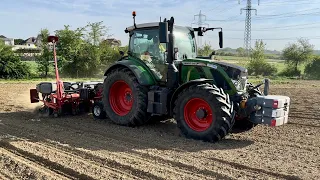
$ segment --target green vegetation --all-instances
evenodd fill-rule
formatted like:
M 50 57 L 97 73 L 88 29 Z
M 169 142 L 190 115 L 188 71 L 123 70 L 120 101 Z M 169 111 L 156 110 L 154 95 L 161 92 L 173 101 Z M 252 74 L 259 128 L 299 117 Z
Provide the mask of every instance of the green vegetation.
M 39 47 L 33 51 L 12 51 L 10 46 L 6 46 L 3 42 L 0 42 L 0 75 L 1 81 L 11 81 L 24 80 L 33 81 L 54 80 L 54 69 L 52 48 L 47 44 L 47 36 L 54 34 L 59 37 L 57 56 L 61 77 L 65 80 L 94 80 L 102 79 L 104 70 L 120 57 L 119 50 L 127 54 L 128 47 L 113 47 L 109 42 L 104 40 L 111 36 L 107 27 L 103 25 L 103 21 L 102 22 L 89 23 L 84 27 L 79 27 L 72 30 L 69 25 L 65 25 L 63 29 L 56 30 L 53 34 L 46 29 L 41 29 L 37 36 L 41 41 Z M 265 76 L 275 80 L 288 80 L 293 78 L 300 79 L 320 79 L 319 74 L 319 57 L 314 54 L 318 51 L 313 50 L 313 46 L 306 39 L 298 39 L 297 43 L 290 44 L 284 48 L 282 52 L 265 50 L 265 45 L 263 41 L 257 41 L 254 48 L 251 51 L 251 57 L 245 57 L 245 49 L 240 47 L 236 49 L 227 48 L 215 50 L 215 59 L 219 61 L 224 61 L 246 67 L 249 71 L 250 77 L 256 79 Z M 200 56 L 209 56 L 213 54 L 214 49 L 208 44 L 203 47 L 197 49 Z M 23 53 L 40 53 L 33 56 L 36 61 L 21 61 Z M 22 39 L 17 39 L 16 43 L 22 42 Z
M 19 57 L 15 55 L 10 46 L 5 45 L 4 41 L 1 40 L 0 43 L 0 78 L 7 78 L 5 79 L 12 78 L 28 78 L 30 75 L 30 68 L 25 63 L 21 62 L 20 58 Z
M 277 73 L 277 69 L 274 65 L 267 62 L 265 58 L 264 49 L 265 51 L 265 45 L 262 40 L 258 40 L 260 41 L 256 41 L 255 46 L 251 53 L 251 58 L 247 66 L 249 75 L 259 75 L 268 76 L 273 75 Z
M 320 80 L 320 56 L 314 56 L 312 60 L 309 64 L 306 65 L 305 69 L 305 73 L 307 78 L 310 79 Z
M 60 38 L 57 44 L 57 57 L 60 74 L 63 79 L 70 78 L 94 78 L 101 79 L 106 68 L 116 60 L 120 58 L 119 50 L 126 51 L 127 47 L 113 47 L 111 43 L 105 40 L 106 38 L 110 37 L 107 27 L 103 25 L 103 22 L 97 22 L 93 23 L 89 23 L 84 27 L 80 27 L 72 30 L 69 25 L 65 25 L 63 29 L 57 30 L 53 33 Z M 37 37 L 38 37 L 41 42 L 36 52 L 20 50 L 13 52 L 11 46 L 8 46 L 1 42 L 0 47 L 0 77 L 5 80 L 12 80 L 17 79 L 21 80 L 46 79 L 54 79 L 54 62 L 52 49 L 52 45 L 48 44 L 47 39 L 49 35 L 52 35 L 48 29 L 41 29 Z M 22 62 L 21 59 L 23 59 L 24 53 L 40 53 L 33 55 L 35 60 Z M 22 42 L 20 39 L 16 43 Z
M 282 50 L 282 54 L 279 54 L 275 51 L 269 51 L 264 49 L 265 45 L 262 41 L 256 41 L 255 46 L 251 51 L 251 55 L 250 58 L 244 57 L 245 51 L 243 48 L 238 48 L 235 50 L 230 48 L 226 48 L 218 50 L 216 50 L 216 54 L 215 59 L 219 61 L 224 61 L 230 63 L 236 64 L 248 68 L 250 76 L 259 77 L 266 76 L 270 78 L 275 80 L 280 79 L 284 79 L 288 80 L 293 78 L 298 79 L 316 79 L 318 78 L 316 74 L 318 72 L 316 69 L 318 61 L 317 51 L 313 50 L 313 46 L 305 39 L 298 39 L 296 43 L 290 44 Z M 206 52 L 215 50 L 206 45 Z M 198 52 L 204 52 L 203 48 L 198 48 Z M 272 53 L 274 54 L 265 54 L 267 53 Z

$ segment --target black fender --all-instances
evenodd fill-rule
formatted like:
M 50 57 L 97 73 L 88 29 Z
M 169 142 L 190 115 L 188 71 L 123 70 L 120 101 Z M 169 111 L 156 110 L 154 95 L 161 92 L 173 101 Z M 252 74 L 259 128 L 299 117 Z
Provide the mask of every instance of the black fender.
M 202 78 L 202 79 L 191 80 L 183 84 L 176 89 L 173 94 L 170 101 L 170 103 L 169 112 L 171 117 L 173 115 L 173 111 L 174 103 L 175 99 L 177 98 L 179 93 L 184 89 L 192 85 L 199 84 L 208 83 L 212 84 L 214 82 L 213 79 L 206 79 Z
M 139 82 L 141 85 L 150 86 L 155 84 L 156 82 L 153 76 L 153 74 L 149 73 L 149 71 L 143 66 L 129 60 L 120 60 L 122 61 L 118 61 L 110 67 L 105 71 L 104 76 L 106 76 L 113 70 L 119 68 L 127 68 L 131 70 L 137 78 Z

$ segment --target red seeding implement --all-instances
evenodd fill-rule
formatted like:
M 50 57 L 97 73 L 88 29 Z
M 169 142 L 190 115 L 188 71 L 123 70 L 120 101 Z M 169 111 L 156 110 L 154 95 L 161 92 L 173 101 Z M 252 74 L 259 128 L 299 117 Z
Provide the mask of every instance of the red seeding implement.
M 57 62 L 56 51 L 56 44 L 58 41 L 58 37 L 54 36 L 48 36 L 48 42 L 53 44 L 54 61 L 55 69 L 56 81 L 55 83 L 49 82 L 42 82 L 36 85 L 36 89 L 30 89 L 30 93 L 31 103 L 43 102 L 43 106 L 39 109 L 41 113 L 51 116 L 57 117 L 63 114 L 71 114 L 75 115 L 84 112 L 88 112 L 91 110 L 96 118 L 104 118 L 105 114 L 102 109 L 101 111 L 102 103 L 101 104 L 103 82 L 64 82 L 60 79 L 59 74 Z M 39 97 L 39 93 L 41 93 L 41 98 Z

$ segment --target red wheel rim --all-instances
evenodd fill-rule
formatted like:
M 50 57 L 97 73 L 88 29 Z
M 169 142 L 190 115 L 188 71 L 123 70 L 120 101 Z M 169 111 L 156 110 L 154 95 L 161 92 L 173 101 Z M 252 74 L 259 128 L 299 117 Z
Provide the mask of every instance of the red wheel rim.
M 132 91 L 128 84 L 124 81 L 120 80 L 122 81 L 117 81 L 111 86 L 109 96 L 109 102 L 112 109 L 116 114 L 120 116 L 124 116 L 129 113 L 132 107 L 133 103 L 133 98 Z
M 187 103 L 184 108 L 184 118 L 188 126 L 193 130 L 199 132 L 207 130 L 211 125 L 215 117 L 213 115 L 213 111 L 212 111 L 210 106 L 205 100 L 198 98 L 191 98 Z

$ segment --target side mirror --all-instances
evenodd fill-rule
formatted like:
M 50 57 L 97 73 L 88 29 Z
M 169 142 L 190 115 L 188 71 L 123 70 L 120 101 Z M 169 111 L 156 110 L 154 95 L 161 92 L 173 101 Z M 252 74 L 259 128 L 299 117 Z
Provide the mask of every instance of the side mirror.
M 219 47 L 222 48 L 223 48 L 223 34 L 221 30 L 219 33 Z
M 159 22 L 159 39 L 160 43 L 167 43 L 169 42 L 168 33 L 168 22 Z

